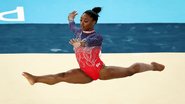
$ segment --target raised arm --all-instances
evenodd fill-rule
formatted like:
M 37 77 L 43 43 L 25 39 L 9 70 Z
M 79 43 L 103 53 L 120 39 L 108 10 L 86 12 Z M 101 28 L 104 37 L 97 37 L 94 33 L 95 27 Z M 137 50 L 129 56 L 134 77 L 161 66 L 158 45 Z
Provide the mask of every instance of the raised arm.
M 69 12 L 68 18 L 70 30 L 76 35 L 78 35 L 79 31 L 80 33 L 80 28 L 76 27 L 75 24 L 74 19 L 77 14 L 77 13 L 78 12 L 74 11 L 70 13 Z

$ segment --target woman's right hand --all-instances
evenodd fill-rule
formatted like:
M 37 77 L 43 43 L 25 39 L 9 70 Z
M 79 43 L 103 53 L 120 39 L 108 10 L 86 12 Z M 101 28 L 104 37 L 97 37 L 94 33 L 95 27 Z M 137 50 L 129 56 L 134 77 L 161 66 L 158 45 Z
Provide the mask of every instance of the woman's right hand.
M 77 15 L 77 11 L 72 11 L 74 12 L 69 13 L 68 18 L 69 21 L 73 21 L 76 15 Z

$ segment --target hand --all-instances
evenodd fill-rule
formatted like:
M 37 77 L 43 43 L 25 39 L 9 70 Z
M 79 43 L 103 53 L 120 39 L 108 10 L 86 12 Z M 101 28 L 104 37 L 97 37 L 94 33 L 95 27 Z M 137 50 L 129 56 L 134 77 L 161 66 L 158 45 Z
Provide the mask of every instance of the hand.
M 81 42 L 81 46 L 84 47 L 86 46 L 86 42 L 82 40 Z
M 81 41 L 77 39 L 71 39 L 69 42 L 70 44 L 74 46 L 74 48 L 77 48 L 81 46 Z
M 75 16 L 77 15 L 77 11 L 72 11 L 74 12 L 69 13 L 68 18 L 69 21 L 74 20 Z

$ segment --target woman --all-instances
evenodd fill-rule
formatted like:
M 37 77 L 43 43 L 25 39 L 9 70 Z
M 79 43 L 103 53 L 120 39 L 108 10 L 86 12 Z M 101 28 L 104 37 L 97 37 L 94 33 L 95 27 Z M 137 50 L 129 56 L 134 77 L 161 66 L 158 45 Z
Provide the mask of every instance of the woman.
M 77 14 L 76 10 L 69 14 L 68 18 L 71 31 L 75 34 L 76 38 L 75 39 L 71 39 L 69 43 L 74 47 L 75 54 L 80 67 L 81 68 L 72 69 L 66 72 L 55 74 L 48 75 L 38 76 L 33 75 L 23 71 L 23 75 L 29 82 L 32 85 L 36 83 L 43 83 L 51 85 L 61 82 L 66 82 L 76 84 L 83 84 L 91 82 L 94 80 L 100 79 L 101 80 L 105 80 L 117 78 L 121 78 L 133 75 L 133 74 L 142 72 L 147 71 L 161 71 L 163 70 L 165 66 L 161 64 L 154 62 L 150 64 L 140 63 L 136 63 L 127 68 L 114 66 L 108 66 L 104 65 L 104 64 L 99 57 L 99 54 L 101 50 L 102 41 L 103 39 L 101 35 L 95 32 L 94 27 L 98 20 L 99 15 L 97 14 L 101 11 L 101 7 L 96 7 L 91 10 L 88 10 L 83 13 L 80 20 L 80 24 L 81 28 L 79 28 L 75 27 L 75 24 L 74 19 Z

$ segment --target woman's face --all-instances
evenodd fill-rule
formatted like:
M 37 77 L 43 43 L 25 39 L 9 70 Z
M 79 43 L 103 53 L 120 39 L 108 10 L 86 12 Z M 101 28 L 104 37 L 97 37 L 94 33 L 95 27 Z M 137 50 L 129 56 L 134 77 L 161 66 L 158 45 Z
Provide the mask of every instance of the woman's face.
M 93 20 L 94 19 L 87 14 L 85 13 L 81 16 L 80 23 L 81 27 L 83 31 L 90 31 L 94 29 L 94 26 L 96 22 L 97 21 Z

